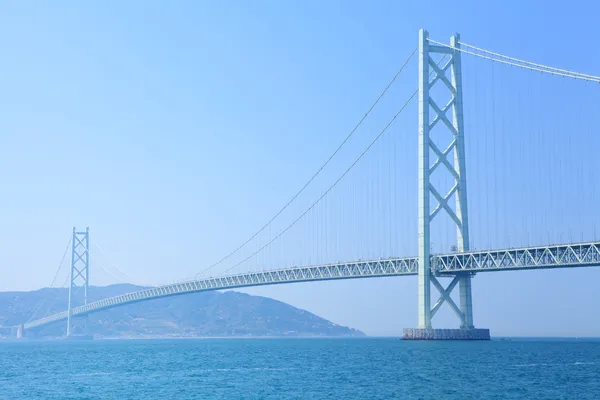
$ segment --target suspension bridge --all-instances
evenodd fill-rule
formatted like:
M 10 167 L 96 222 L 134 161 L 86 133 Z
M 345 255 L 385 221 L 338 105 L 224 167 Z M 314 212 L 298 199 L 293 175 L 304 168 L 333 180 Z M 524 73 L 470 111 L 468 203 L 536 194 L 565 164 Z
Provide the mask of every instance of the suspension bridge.
M 418 54 L 418 87 L 374 139 L 342 175 L 279 230 L 271 231 L 272 222 L 281 216 L 327 166 L 358 128 L 353 130 L 340 146 L 293 198 L 264 226 L 241 245 L 206 270 L 212 269 L 235 256 L 266 231 L 267 237 L 240 256 L 237 262 L 217 276 L 203 277 L 150 288 L 88 303 L 90 257 L 89 231 L 73 230 L 71 271 L 68 279 L 69 297 L 67 310 L 31 320 L 18 326 L 18 336 L 60 321 L 67 321 L 66 334 L 70 337 L 75 319 L 95 312 L 142 301 L 197 292 L 299 282 L 390 277 L 413 275 L 417 277 L 418 315 L 417 327 L 404 329 L 404 339 L 490 339 L 489 329 L 475 328 L 473 313 L 472 278 L 476 273 L 600 266 L 600 240 L 566 241 L 562 244 L 512 246 L 504 248 L 473 249 L 470 236 L 467 191 L 467 158 L 465 136 L 474 132 L 466 132 L 463 107 L 463 77 L 462 56 L 467 55 L 484 61 L 526 70 L 534 73 L 598 84 L 600 77 L 548 66 L 512 57 L 461 42 L 459 34 L 451 37 L 449 43 L 433 40 L 425 30 L 421 30 L 417 47 L 357 126 L 365 120 L 413 56 Z M 407 194 L 418 199 L 416 255 L 409 257 L 377 257 L 344 262 L 329 262 L 287 266 L 261 265 L 260 255 L 266 253 L 321 204 L 371 149 L 403 111 L 416 98 L 418 106 L 418 191 Z M 444 218 L 444 231 L 453 230 L 452 251 L 434 252 L 432 221 Z M 432 327 L 432 319 L 443 304 L 448 304 L 459 320 L 459 329 L 438 329 Z M 585 176 L 581 173 L 580 181 L 588 180 L 588 189 L 595 186 L 595 175 Z M 390 231 L 404 228 L 389 222 L 394 213 L 388 212 L 385 216 Z M 83 289 L 83 304 L 76 304 L 73 295 L 79 289 Z M 539 177 L 545 178 L 552 173 L 532 164 L 531 169 L 539 168 Z M 255 260 L 257 268 L 239 271 L 251 259 Z M 384 190 L 385 194 L 377 201 L 390 203 L 390 192 Z M 440 294 L 436 302 L 432 302 L 431 286 Z M 498 212 L 498 205 L 488 206 L 487 212 Z M 332 208 L 322 210 L 327 216 L 337 211 Z M 303 248 L 295 239 L 291 239 L 291 246 Z M 343 235 L 344 228 L 337 227 L 336 235 Z M 314 235 L 313 241 L 322 242 L 324 238 Z M 456 288 L 458 292 L 457 302 L 451 295 Z M 279 253 L 286 253 L 285 245 L 280 245 Z M 444 171 L 446 178 L 438 178 L 439 171 Z M 494 157 L 500 146 L 493 146 Z M 527 184 L 535 187 L 536 182 L 528 180 Z M 276 256 L 268 260 L 276 265 Z M 595 216 L 588 213 L 587 222 Z M 444 135 L 433 133 L 444 130 Z M 524 186 L 516 191 L 527 191 Z M 341 220 L 346 219 L 340 210 Z M 493 230 L 495 225 L 484 229 Z

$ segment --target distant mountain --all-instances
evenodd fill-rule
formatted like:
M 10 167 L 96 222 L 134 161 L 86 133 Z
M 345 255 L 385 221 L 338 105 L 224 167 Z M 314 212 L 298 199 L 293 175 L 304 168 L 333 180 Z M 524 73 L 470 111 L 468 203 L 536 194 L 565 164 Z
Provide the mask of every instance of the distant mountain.
M 273 299 L 231 291 L 223 292 L 212 291 L 158 299 L 124 306 L 91 314 L 87 320 L 78 317 L 75 332 L 83 333 L 86 324 L 85 332 L 100 337 L 184 337 L 263 336 L 365 336 L 360 331 L 335 324 L 311 313 Z M 64 289 L 47 288 L 31 292 L 0 292 L 0 326 L 13 326 L 28 321 L 35 312 L 35 319 L 67 309 L 68 290 Z M 126 284 L 121 284 L 102 287 L 89 287 L 88 302 L 143 289 L 142 287 Z M 66 322 L 62 321 L 42 328 L 33 334 L 38 337 L 56 337 L 64 335 Z M 8 329 L 0 330 L 1 337 L 9 335 Z M 82 295 L 81 291 L 76 294 L 77 301 L 81 303 Z

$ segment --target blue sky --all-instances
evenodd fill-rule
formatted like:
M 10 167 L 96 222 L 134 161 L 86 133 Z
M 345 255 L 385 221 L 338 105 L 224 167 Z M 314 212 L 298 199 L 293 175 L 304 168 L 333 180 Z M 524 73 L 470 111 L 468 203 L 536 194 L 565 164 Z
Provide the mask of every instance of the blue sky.
M 127 281 L 112 263 L 140 281 L 157 284 L 195 275 L 241 243 L 274 214 L 304 183 L 350 131 L 416 45 L 418 28 L 427 28 L 434 39 L 445 41 L 457 31 L 465 42 L 545 64 L 600 75 L 600 59 L 589 43 L 600 33 L 595 2 L 570 2 L 568 8 L 543 2 L 433 2 L 429 4 L 390 2 L 165 2 L 104 2 L 6 3 L 0 7 L 0 108 L 0 172 L 3 184 L 2 219 L 0 226 L 0 290 L 29 290 L 49 286 L 73 226 L 91 228 L 93 285 L 116 282 L 99 264 Z M 503 67 L 464 57 L 465 105 L 472 246 L 479 248 L 599 239 L 600 225 L 596 231 L 599 172 L 594 149 L 600 144 L 594 118 L 600 104 L 600 87 Z M 232 270 L 416 253 L 416 105 L 414 101 L 350 176 L 272 250 Z M 600 335 L 600 324 L 591 311 L 600 305 L 595 295 L 600 269 L 481 274 L 474 280 L 475 324 L 501 335 Z M 371 334 L 392 335 L 416 324 L 416 278 L 400 278 L 258 288 L 247 292 L 274 297 Z M 387 96 L 325 172 L 273 227 L 236 255 L 240 261 L 271 239 L 340 175 L 417 86 L 415 58 Z M 454 236 L 446 221 L 440 220 L 434 239 L 434 251 L 448 250 Z M 433 322 L 437 327 L 456 324 L 447 307 Z M 216 274 L 235 265 L 234 259 L 208 272 Z

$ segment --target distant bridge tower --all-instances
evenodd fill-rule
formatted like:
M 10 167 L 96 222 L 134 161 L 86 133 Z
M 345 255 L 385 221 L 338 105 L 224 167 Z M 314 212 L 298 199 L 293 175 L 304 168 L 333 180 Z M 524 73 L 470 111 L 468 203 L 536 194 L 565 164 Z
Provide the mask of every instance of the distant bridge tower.
M 67 329 L 67 337 L 70 337 L 72 333 L 72 324 L 71 319 L 74 300 L 74 296 L 82 287 L 84 291 L 83 296 L 84 304 L 87 304 L 87 298 L 89 283 L 89 227 L 83 232 L 78 232 L 74 226 L 72 241 L 72 258 L 69 282 L 70 280 L 68 304 Z
M 471 273 L 457 273 L 447 288 L 443 287 L 432 272 L 430 254 L 431 249 L 430 226 L 431 222 L 440 212 L 446 213 L 457 228 L 457 251 L 462 252 L 469 251 L 469 240 L 463 112 L 461 62 L 461 52 L 453 49 L 460 46 L 458 33 L 451 37 L 449 47 L 433 45 L 429 43 L 427 31 L 421 29 L 419 33 L 419 103 L 418 107 L 419 129 L 419 158 L 418 177 L 419 181 L 418 236 L 419 251 L 418 290 L 418 329 L 404 329 L 404 337 L 408 339 L 442 339 L 489 338 L 489 330 L 474 329 L 473 321 L 471 287 Z M 459 330 L 433 330 L 431 320 L 444 302 L 448 303 L 461 321 Z M 430 178 L 437 168 L 446 168 L 454 180 L 451 188 L 444 194 L 445 188 L 437 188 Z M 432 88 L 437 84 L 443 84 L 450 93 L 450 101 L 440 106 L 432 97 Z M 431 130 L 437 125 L 441 125 L 450 131 L 451 139 L 449 143 L 436 143 L 430 135 Z M 431 283 L 440 291 L 440 299 L 431 307 Z M 449 295 L 458 283 L 460 294 L 460 306 L 456 305 Z M 439 65 L 430 55 L 441 54 L 442 60 Z M 437 204 L 433 211 L 430 207 L 430 196 L 436 200 Z M 437 158 L 434 163 L 430 162 L 430 151 Z M 455 209 L 450 205 L 453 195 L 455 199 Z M 453 160 L 448 160 L 448 156 L 453 153 Z M 446 115 L 448 110 L 452 113 L 451 118 Z M 430 110 L 435 114 L 431 119 Z M 450 77 L 445 75 L 449 69 Z

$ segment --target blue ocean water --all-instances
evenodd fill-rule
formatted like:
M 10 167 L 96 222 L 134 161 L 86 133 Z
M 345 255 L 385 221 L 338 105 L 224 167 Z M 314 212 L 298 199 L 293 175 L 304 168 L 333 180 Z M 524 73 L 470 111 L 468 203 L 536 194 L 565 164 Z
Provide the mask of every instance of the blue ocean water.
M 6 399 L 288 399 L 600 399 L 600 340 L 516 340 L 481 342 L 411 342 L 394 339 L 191 339 L 187 340 L 113 340 L 78 342 L 56 341 L 16 341 L 0 343 L 0 398 Z

